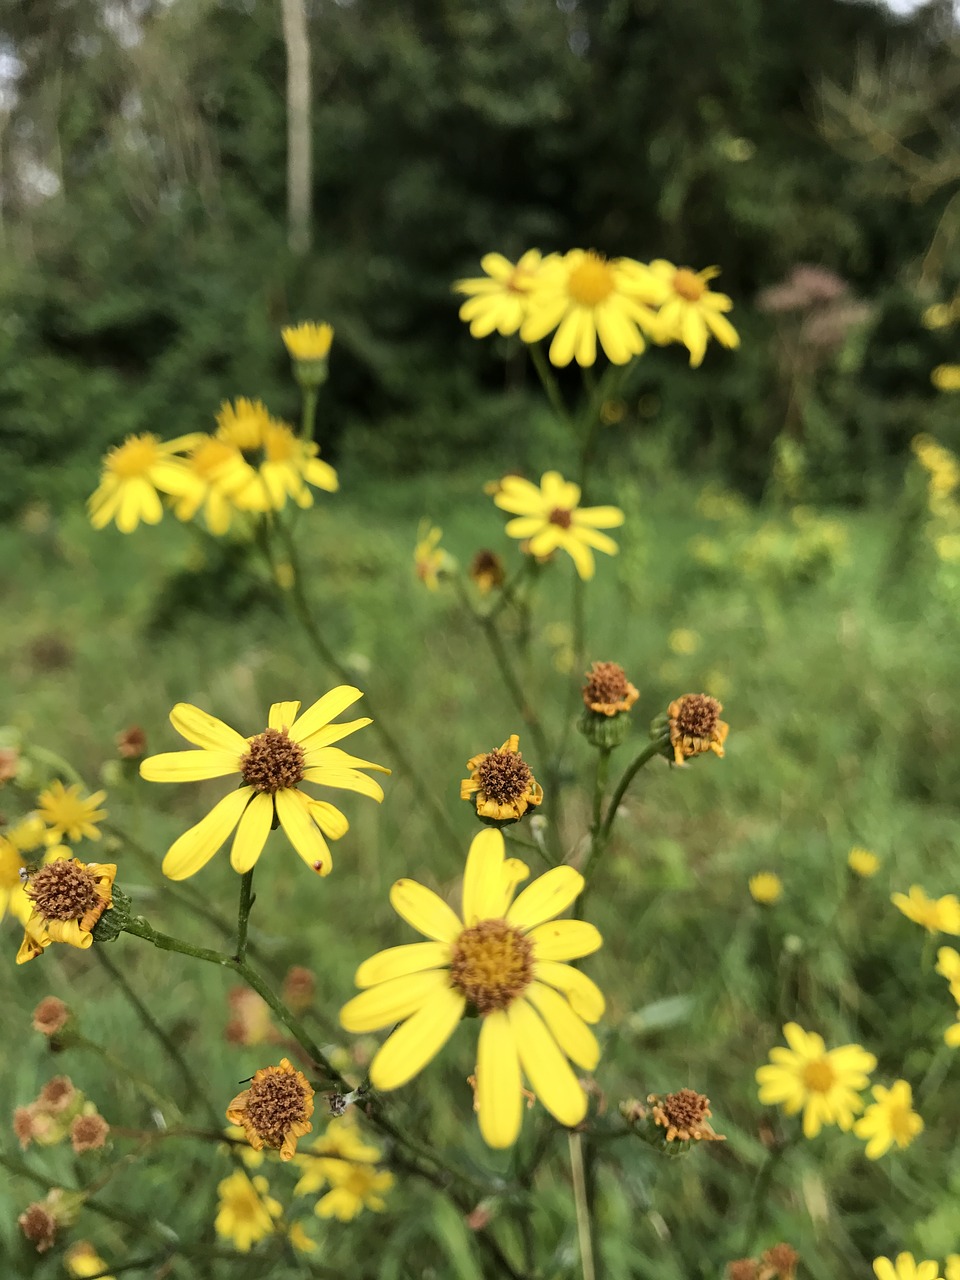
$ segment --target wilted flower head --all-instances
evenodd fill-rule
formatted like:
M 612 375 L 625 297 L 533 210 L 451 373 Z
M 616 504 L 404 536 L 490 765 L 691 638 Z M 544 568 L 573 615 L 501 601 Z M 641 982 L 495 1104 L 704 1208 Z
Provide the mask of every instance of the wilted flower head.
M 647 1100 L 652 1109 L 651 1114 L 654 1122 L 666 1130 L 665 1141 L 723 1141 L 725 1137 L 716 1133 L 709 1122 L 711 1114 L 708 1098 L 689 1088 L 684 1088 L 664 1096 L 649 1094 Z
M 19 769 L 20 757 L 18 750 L 13 747 L 0 748 L 0 785 L 16 777 Z
M 144 730 L 138 725 L 131 725 L 116 736 L 117 753 L 124 759 L 133 760 L 139 759 L 145 755 L 147 742 Z
M 495 824 L 509 824 L 517 821 L 532 807 L 539 805 L 543 798 L 543 791 L 519 752 L 519 736 L 513 733 L 500 748 L 474 756 L 466 762 L 472 776 L 461 781 L 461 799 L 473 800 L 479 818 Z
M 488 549 L 480 549 L 474 556 L 469 569 L 469 575 L 480 593 L 485 595 L 502 585 L 505 579 L 505 572 L 503 560 L 496 552 Z
M 723 708 L 718 700 L 706 694 L 686 694 L 670 703 L 667 713 L 667 723 L 669 730 L 669 738 L 675 764 L 683 765 L 688 758 L 707 752 L 712 752 L 722 758 L 724 754 L 724 745 L 730 727 L 719 718 Z
M 308 969 L 302 966 L 292 966 L 287 972 L 283 980 L 282 993 L 283 1000 L 292 1011 L 298 1014 L 303 1012 L 310 1007 L 314 999 L 316 987 L 316 980 L 314 974 Z
M 586 673 L 587 681 L 581 692 L 585 706 L 591 711 L 604 716 L 611 717 L 630 710 L 639 697 L 639 692 L 627 678 L 624 668 L 620 664 L 611 661 L 593 662 L 590 671 Z
M 76 1154 L 81 1154 L 85 1152 L 102 1148 L 105 1143 L 110 1127 L 100 1114 L 95 1110 L 88 1112 L 86 1110 L 74 1118 L 70 1130 L 71 1145 Z
M 780 1280 L 794 1280 L 799 1259 L 799 1253 L 788 1244 L 781 1242 L 766 1250 L 761 1257 L 762 1272 L 772 1280 L 775 1276 Z
M 295 1153 L 298 1139 L 313 1128 L 310 1121 L 314 1108 L 314 1091 L 302 1073 L 294 1068 L 287 1058 L 282 1058 L 279 1065 L 260 1069 L 255 1074 L 249 1088 L 234 1098 L 226 1110 L 227 1119 L 233 1124 L 241 1125 L 251 1146 L 257 1151 L 266 1146 L 279 1150 L 281 1160 L 290 1160 Z
M 46 996 L 36 1007 L 33 1012 L 32 1025 L 34 1029 L 46 1036 L 53 1036 L 65 1026 L 70 1017 L 70 1010 L 64 1002 L 55 996 Z

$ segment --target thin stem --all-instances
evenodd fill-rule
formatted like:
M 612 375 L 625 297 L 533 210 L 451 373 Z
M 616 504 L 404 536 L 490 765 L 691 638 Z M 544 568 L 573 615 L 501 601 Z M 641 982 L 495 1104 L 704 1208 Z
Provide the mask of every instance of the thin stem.
M 597 751 L 591 826 L 591 837 L 587 855 L 579 871 L 584 876 L 595 858 L 605 846 L 605 840 L 601 838 L 603 802 L 605 797 L 610 759 L 612 748 L 600 747 Z
M 580 1133 L 570 1132 L 568 1138 L 572 1180 L 574 1193 L 579 1247 L 583 1280 L 596 1280 L 596 1273 L 594 1267 L 591 1225 L 582 1153 L 581 1138 Z
M 550 368 L 539 344 L 530 344 L 527 348 L 536 371 L 546 395 L 559 420 L 569 426 L 572 425 L 571 416 L 563 400 L 557 381 Z
M 656 738 L 638 754 L 624 772 L 614 791 L 600 830 L 601 841 L 605 843 L 609 836 L 616 814 L 633 779 L 639 770 L 652 758 L 662 753 L 666 738 Z
M 319 390 L 315 387 L 303 387 L 301 434 L 302 439 L 306 441 L 313 441 L 315 432 L 315 417 Z
M 254 867 L 241 875 L 240 901 L 238 910 L 237 941 L 236 959 L 240 962 L 244 961 L 246 956 L 249 921 L 250 913 L 255 900 L 252 889 L 254 872 Z

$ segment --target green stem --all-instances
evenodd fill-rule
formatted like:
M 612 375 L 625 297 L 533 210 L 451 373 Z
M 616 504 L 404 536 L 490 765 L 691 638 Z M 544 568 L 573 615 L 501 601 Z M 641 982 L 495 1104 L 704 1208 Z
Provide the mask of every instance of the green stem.
M 571 1171 L 575 1203 L 578 1238 L 583 1280 L 596 1280 L 596 1273 L 594 1267 L 591 1225 L 585 1178 L 580 1133 L 570 1132 L 568 1136 Z
M 255 899 L 252 891 L 254 868 L 242 874 L 241 879 L 240 899 L 238 911 L 236 959 L 240 962 L 244 962 L 246 955 L 250 912 Z
M 304 441 L 313 441 L 315 432 L 315 417 L 318 398 L 318 389 L 314 387 L 303 388 L 301 436 Z
M 606 841 L 601 839 L 603 801 L 605 796 L 612 747 L 599 747 L 597 753 L 591 827 L 591 839 L 586 857 L 580 869 L 581 874 L 585 876 L 595 857 L 601 853 Z
M 666 739 L 661 737 L 654 740 L 636 756 L 624 772 L 613 793 L 600 829 L 600 838 L 604 844 L 608 838 L 617 812 L 627 790 L 636 774 L 649 760 L 662 753 Z
M 546 395 L 559 420 L 569 426 L 572 425 L 571 416 L 563 400 L 558 383 L 552 372 L 539 344 L 530 344 L 527 348 L 536 371 Z

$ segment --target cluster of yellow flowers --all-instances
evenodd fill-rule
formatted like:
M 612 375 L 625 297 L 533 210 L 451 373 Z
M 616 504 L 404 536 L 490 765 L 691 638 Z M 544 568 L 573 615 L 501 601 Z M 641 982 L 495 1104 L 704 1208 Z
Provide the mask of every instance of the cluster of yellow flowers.
M 596 363 L 598 343 L 612 364 L 623 365 L 644 352 L 647 338 L 659 345 L 679 343 L 688 348 L 691 367 L 702 363 L 710 336 L 729 349 L 739 345 L 739 336 L 724 314 L 733 308 L 729 296 L 710 289 L 710 281 L 720 272 L 716 266 L 697 271 L 659 259 L 646 264 L 627 258 L 608 259 L 596 252 L 577 249 L 543 256 L 538 250 L 527 250 L 515 264 L 499 253 L 487 253 L 480 261 L 485 276 L 457 281 L 453 289 L 467 297 L 460 309 L 460 317 L 469 324 L 471 335 L 479 339 L 496 332 L 504 336 L 518 334 L 523 343 L 536 343 L 553 333 L 548 359 L 560 368 L 575 360 L 583 368 Z
M 832 572 L 843 561 L 847 547 L 847 531 L 841 522 L 820 515 L 807 507 L 795 506 L 786 520 L 768 520 L 758 529 L 749 531 L 741 520 L 739 507 L 734 503 L 728 505 L 718 498 L 712 498 L 704 507 L 711 512 L 709 518 L 729 522 L 726 537 L 722 538 L 699 535 L 690 540 L 689 549 L 694 559 L 713 575 L 725 577 L 743 577 L 778 588 L 809 584 Z
M 942 933 L 960 937 L 960 901 L 955 894 L 944 895 L 938 899 L 930 899 L 919 885 L 912 885 L 908 894 L 894 893 L 890 900 L 907 918 L 920 925 L 931 935 Z M 944 1034 L 945 1043 L 953 1047 L 960 1047 L 960 955 L 953 947 L 941 947 L 938 952 L 937 972 L 948 980 L 951 994 L 957 1005 L 957 1020 L 947 1028 Z
M 960 1254 L 951 1254 L 947 1256 L 943 1273 L 941 1277 L 939 1264 L 933 1260 L 916 1261 L 911 1253 L 901 1252 L 894 1260 L 884 1257 L 876 1258 L 873 1262 L 873 1269 L 877 1280 L 960 1280 Z
M 930 520 L 927 533 L 940 560 L 952 564 L 960 561 L 960 507 L 956 495 L 960 481 L 960 461 L 954 453 L 928 435 L 922 434 L 913 438 L 911 447 L 915 457 L 927 475 L 927 495 Z
M 960 317 L 960 297 L 956 297 L 949 302 L 933 304 L 925 309 L 922 318 L 923 325 L 930 330 L 944 329 L 954 324 Z M 936 388 L 947 393 L 960 390 L 960 364 L 943 364 L 935 367 L 931 374 L 931 380 Z

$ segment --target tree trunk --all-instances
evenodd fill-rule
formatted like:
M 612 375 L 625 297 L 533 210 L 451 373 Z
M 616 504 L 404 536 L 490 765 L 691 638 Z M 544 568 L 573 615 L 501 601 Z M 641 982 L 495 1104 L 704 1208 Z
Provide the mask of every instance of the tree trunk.
M 288 239 L 291 250 L 298 255 L 306 254 L 310 247 L 311 237 L 312 156 L 310 56 L 305 5 L 305 0 L 281 0 L 284 37 L 287 61 L 287 135 Z

